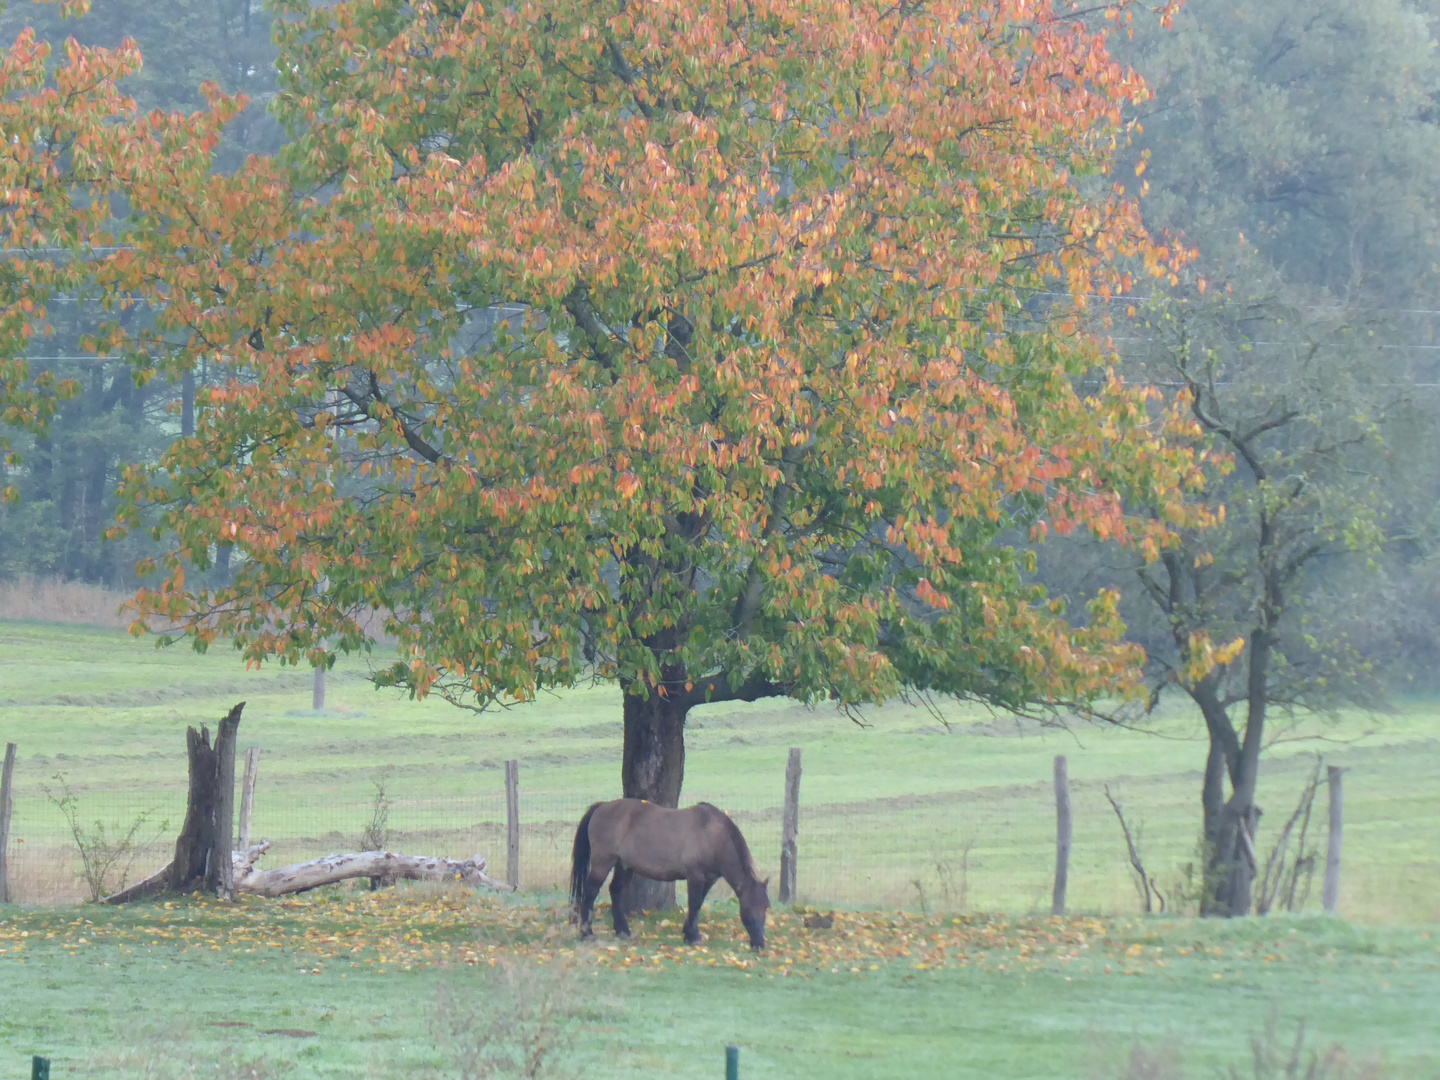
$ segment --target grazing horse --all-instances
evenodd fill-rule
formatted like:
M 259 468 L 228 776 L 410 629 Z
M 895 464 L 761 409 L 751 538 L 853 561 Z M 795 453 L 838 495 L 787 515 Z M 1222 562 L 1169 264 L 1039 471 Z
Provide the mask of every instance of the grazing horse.
M 634 873 L 660 881 L 687 880 L 689 913 L 683 929 L 685 943 L 694 945 L 701 941 L 696 922 L 705 896 L 718 879 L 724 878 L 739 900 L 741 920 L 749 934 L 752 950 L 763 951 L 766 913 L 769 906 L 767 880 L 758 880 L 749 848 L 737 825 L 723 812 L 706 802 L 684 809 L 670 809 L 642 800 L 628 798 L 590 805 L 577 827 L 572 856 L 571 897 L 582 938 L 591 937 L 593 905 L 606 876 L 614 871 L 610 886 L 614 930 L 620 938 L 631 936 L 621 900 L 622 890 Z

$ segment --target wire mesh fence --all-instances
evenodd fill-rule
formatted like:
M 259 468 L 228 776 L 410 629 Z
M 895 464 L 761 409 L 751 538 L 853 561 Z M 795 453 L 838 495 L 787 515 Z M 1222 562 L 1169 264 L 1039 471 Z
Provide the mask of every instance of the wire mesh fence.
M 1056 806 L 1050 776 L 1029 783 L 968 786 L 907 796 L 807 803 L 801 784 L 796 901 L 807 905 L 1024 913 L 1049 912 L 1055 868 Z M 436 792 L 423 774 L 388 775 L 378 769 L 369 789 L 303 772 L 303 762 L 262 757 L 249 836 L 272 844 L 261 866 L 276 867 L 335 852 L 368 850 L 377 828 L 387 850 L 462 858 L 483 853 L 495 878 L 506 873 L 507 817 L 503 767 L 475 768 L 464 790 Z M 107 891 L 138 880 L 167 863 L 185 811 L 186 779 L 179 773 L 141 788 L 90 786 L 71 790 L 54 781 L 17 785 L 7 853 L 12 897 L 22 903 L 66 902 L 86 898 L 87 889 L 75 833 L 93 846 L 122 847 L 106 874 Z M 1071 773 L 1073 832 L 1069 863 L 1068 910 L 1103 913 L 1139 911 L 1142 897 L 1107 790 L 1118 798 L 1164 903 L 1173 911 L 1194 909 L 1198 860 L 1192 787 L 1156 778 L 1089 778 Z M 564 890 L 576 824 L 594 795 L 553 784 L 545 765 L 520 763 L 520 889 L 537 892 Z M 730 813 L 747 838 L 762 876 L 777 874 L 780 861 L 785 767 L 777 760 L 773 798 L 737 798 L 698 787 L 687 789 L 685 802 L 710 801 Z M 1384 905 L 1398 889 L 1414 896 L 1436 895 L 1440 874 L 1436 864 L 1377 861 L 1373 851 L 1346 874 L 1349 906 Z M 1306 844 L 1319 855 L 1297 890 L 1298 906 L 1318 910 L 1325 845 L 1324 811 L 1318 807 Z M 722 884 L 713 895 L 720 901 L 729 895 Z

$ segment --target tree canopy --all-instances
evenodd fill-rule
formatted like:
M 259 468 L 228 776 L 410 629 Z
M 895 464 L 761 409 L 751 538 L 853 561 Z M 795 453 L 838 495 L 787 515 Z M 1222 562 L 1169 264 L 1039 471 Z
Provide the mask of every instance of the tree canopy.
M 1184 255 L 1148 239 L 1133 204 L 1102 178 L 1142 82 L 1107 54 L 1104 36 L 1034 0 L 955 0 L 904 6 L 789 0 L 740 7 L 717 3 L 459 5 L 351 0 L 323 7 L 290 0 L 275 4 L 279 88 L 270 108 L 291 133 L 285 149 L 226 173 L 212 167 L 223 128 L 244 103 L 212 89 L 208 112 L 136 119 L 112 165 L 127 197 L 122 246 L 91 265 L 100 288 L 149 301 L 158 322 L 145 353 L 171 379 L 204 362 L 212 378 L 197 390 L 195 426 L 151 469 L 132 469 L 123 491 L 132 527 L 147 513 L 172 546 L 161 587 L 140 592 L 140 610 L 176 619 L 200 646 L 229 638 L 250 658 L 321 664 L 388 631 L 402 656 L 378 681 L 479 706 L 599 677 L 625 688 L 624 792 L 675 805 L 682 781 L 684 715 L 698 702 L 780 695 L 863 704 L 908 689 L 1044 709 L 1125 688 L 1136 672 L 1108 593 L 1079 621 L 1022 580 L 1029 537 L 1084 528 L 1156 552 L 1199 474 L 1191 452 L 1164 439 L 1175 418 L 1111 376 L 1079 395 L 1074 379 L 1107 363 L 1076 317 L 1085 296 L 1129 287 L 1118 260 L 1167 276 Z M 193 574 L 233 548 L 233 581 L 209 588 Z M 1144 491 L 1157 515 L 1126 516 L 1122 497 Z

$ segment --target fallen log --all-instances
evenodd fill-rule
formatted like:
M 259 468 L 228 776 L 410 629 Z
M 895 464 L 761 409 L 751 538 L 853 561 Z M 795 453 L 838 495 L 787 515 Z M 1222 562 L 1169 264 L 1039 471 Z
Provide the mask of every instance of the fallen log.
M 484 856 L 477 854 L 465 861 L 384 851 L 334 854 L 273 870 L 255 870 L 249 853 L 236 852 L 234 860 L 234 888 L 237 893 L 274 897 L 307 890 L 348 879 L 363 878 L 452 881 L 504 891 L 513 891 L 512 887 L 489 877 L 485 872 L 487 862 Z
M 243 850 L 232 851 L 233 888 L 235 892 L 273 898 L 355 878 L 381 878 L 391 882 L 399 879 L 448 881 L 505 891 L 514 891 L 512 887 L 486 875 L 487 859 L 479 853 L 464 861 L 383 851 L 334 854 L 272 870 L 256 870 L 254 864 L 271 846 L 267 840 Z M 164 892 L 171 863 L 148 878 L 101 900 L 102 904 L 119 904 Z
M 270 841 L 264 839 L 258 844 L 232 851 L 232 875 L 234 879 L 238 880 L 253 872 L 255 863 L 271 846 Z

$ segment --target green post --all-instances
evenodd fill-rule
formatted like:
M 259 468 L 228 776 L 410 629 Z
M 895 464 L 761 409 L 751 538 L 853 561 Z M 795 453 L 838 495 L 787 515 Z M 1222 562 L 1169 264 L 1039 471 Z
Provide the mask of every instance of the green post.
M 32 1059 L 32 1071 L 31 1080 L 49 1080 L 50 1066 L 50 1061 L 46 1058 L 36 1055 Z
M 739 1080 L 739 1047 L 734 1044 L 728 1044 L 726 1048 L 726 1080 Z

